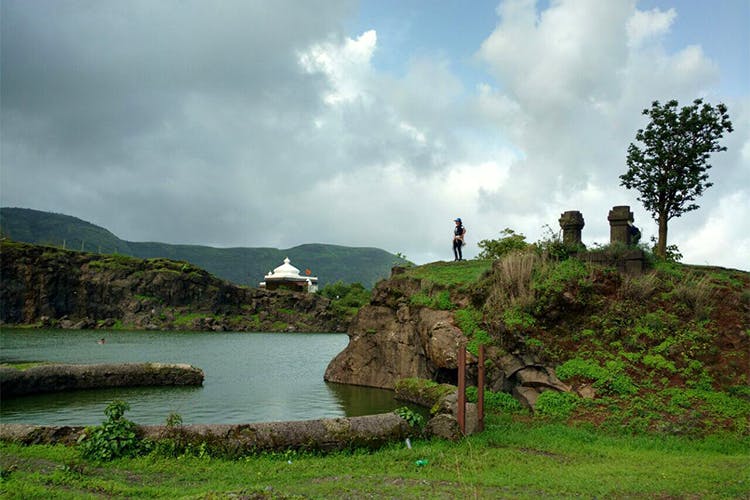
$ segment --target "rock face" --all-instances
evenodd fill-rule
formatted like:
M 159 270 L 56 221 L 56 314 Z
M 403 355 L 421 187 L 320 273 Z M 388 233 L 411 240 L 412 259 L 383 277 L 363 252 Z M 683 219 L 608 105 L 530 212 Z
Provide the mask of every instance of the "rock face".
M 348 329 L 350 341 L 346 349 L 332 360 L 325 373 L 325 380 L 335 382 L 391 389 L 399 379 L 416 377 L 437 380 L 443 378 L 453 380 L 457 366 L 457 353 L 459 344 L 464 338 L 463 333 L 455 326 L 451 311 L 441 311 L 410 305 L 404 291 L 414 285 L 408 280 L 392 280 L 380 283 L 373 292 L 371 304 L 362 308 Z
M 188 263 L 159 259 L 138 259 L 116 255 L 100 255 L 4 241 L 0 249 L 0 324 L 32 324 L 44 327 L 76 328 L 111 328 L 117 326 L 126 328 L 158 330 L 166 329 L 222 331 L 283 331 L 328 332 L 345 331 L 347 322 L 332 312 L 329 300 L 318 295 L 285 291 L 269 291 L 240 287 L 219 279 Z
M 350 340 L 348 346 L 330 362 L 325 374 L 325 381 L 392 389 L 400 379 L 419 378 L 452 384 L 457 384 L 457 355 L 459 347 L 467 341 L 464 334 L 456 325 L 452 311 L 436 310 L 411 304 L 409 298 L 423 287 L 418 279 L 398 278 L 381 282 L 373 291 L 371 304 L 362 308 L 350 326 L 348 333 Z M 552 368 L 544 366 L 534 355 L 506 354 L 490 346 L 487 356 L 492 362 L 486 372 L 486 387 L 496 392 L 502 391 L 511 393 L 524 404 L 533 409 L 538 395 L 545 390 L 570 391 L 570 387 L 560 381 Z M 467 381 L 471 386 L 477 383 L 477 359 L 469 354 L 467 358 Z
M 123 363 L 121 364 L 72 365 L 61 364 L 42 365 L 22 370 L 12 368 L 0 367 L 0 398 L 5 399 L 10 397 L 41 393 L 83 389 L 142 386 L 171 386 L 202 385 L 204 378 L 203 370 L 184 364 L 142 363 Z

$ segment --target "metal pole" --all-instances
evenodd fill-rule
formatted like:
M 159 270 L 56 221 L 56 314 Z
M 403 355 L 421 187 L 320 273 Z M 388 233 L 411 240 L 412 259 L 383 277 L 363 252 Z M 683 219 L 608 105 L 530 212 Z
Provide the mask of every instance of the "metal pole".
M 478 373 L 478 384 L 477 409 L 478 417 L 477 428 L 478 432 L 482 432 L 484 429 L 484 402 L 485 380 L 485 346 L 483 344 L 479 346 Z
M 465 375 L 466 367 L 466 355 L 465 344 L 460 344 L 458 352 L 458 387 L 457 410 L 457 419 L 461 433 L 465 435 L 466 431 L 465 419 L 466 401 L 466 396 L 465 392 L 466 386 L 466 379 Z

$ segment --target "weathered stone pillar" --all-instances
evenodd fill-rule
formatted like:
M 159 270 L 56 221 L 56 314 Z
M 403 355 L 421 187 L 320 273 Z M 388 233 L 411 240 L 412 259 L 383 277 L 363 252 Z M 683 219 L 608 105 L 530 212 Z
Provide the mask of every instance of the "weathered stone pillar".
M 585 224 L 583 216 L 580 211 L 567 211 L 562 213 L 559 222 L 561 228 L 563 232 L 563 243 L 566 245 L 574 246 L 582 244 L 582 230 Z
M 609 213 L 608 218 L 610 225 L 610 244 L 618 244 L 631 245 L 628 223 L 633 222 L 634 218 L 629 206 L 615 206 Z

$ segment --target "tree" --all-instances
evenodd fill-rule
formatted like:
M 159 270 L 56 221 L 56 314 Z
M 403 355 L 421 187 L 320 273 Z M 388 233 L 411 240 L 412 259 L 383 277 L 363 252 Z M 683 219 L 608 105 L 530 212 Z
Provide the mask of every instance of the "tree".
M 525 240 L 525 236 L 509 228 L 506 228 L 500 232 L 504 236 L 500 239 L 490 240 L 482 240 L 477 244 L 481 250 L 478 256 L 479 259 L 497 259 L 509 253 L 516 251 L 524 251 L 529 245 Z
M 712 185 L 708 180 L 709 158 L 711 153 L 725 151 L 726 147 L 718 145 L 724 133 L 733 131 L 725 104 L 719 104 L 714 107 L 697 98 L 692 105 L 683 107 L 678 111 L 678 101 L 672 100 L 663 105 L 654 100 L 650 109 L 644 109 L 643 114 L 652 118 L 646 128 L 637 130 L 636 139 L 642 146 L 631 143 L 628 148 L 627 163 L 628 171 L 620 177 L 622 185 L 629 189 L 637 189 L 640 193 L 638 199 L 657 221 L 659 228 L 656 255 L 661 258 L 666 257 L 668 220 L 700 207 L 693 201 Z

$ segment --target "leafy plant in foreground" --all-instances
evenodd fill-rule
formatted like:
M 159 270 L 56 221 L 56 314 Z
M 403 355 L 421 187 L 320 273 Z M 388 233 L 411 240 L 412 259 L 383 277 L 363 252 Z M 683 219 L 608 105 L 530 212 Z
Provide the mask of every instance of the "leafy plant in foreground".
M 86 428 L 85 432 L 78 441 L 78 447 L 82 456 L 86 459 L 97 461 L 107 461 L 122 457 L 131 457 L 140 453 L 144 448 L 136 433 L 136 424 L 124 417 L 124 413 L 131 408 L 125 401 L 115 400 L 108 404 L 104 411 L 107 418 L 100 426 Z
M 423 427 L 425 423 L 423 417 L 419 414 L 413 410 L 408 407 L 404 406 L 398 408 L 393 411 L 406 421 L 411 427 L 419 429 Z

